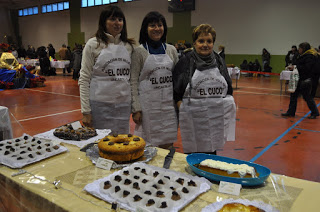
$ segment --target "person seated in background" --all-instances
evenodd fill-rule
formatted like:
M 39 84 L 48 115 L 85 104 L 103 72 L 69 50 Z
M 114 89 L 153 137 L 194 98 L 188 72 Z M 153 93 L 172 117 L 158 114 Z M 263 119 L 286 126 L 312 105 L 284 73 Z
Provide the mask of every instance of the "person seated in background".
M 240 65 L 240 69 L 243 70 L 248 70 L 248 63 L 246 59 L 244 60 L 243 61 Z
M 296 65 L 296 62 L 299 54 L 297 50 L 297 46 L 293 45 L 291 50 L 289 51 L 288 52 L 285 58 L 286 66 L 286 67 L 290 65 Z
M 248 69 L 249 71 L 253 71 L 254 69 L 253 64 L 254 63 L 250 61 L 248 65 Z M 253 75 L 253 73 L 247 73 L 249 74 L 245 77 L 252 77 Z
M 269 64 L 265 64 L 264 67 L 264 72 L 270 72 L 271 73 L 272 72 L 272 68 Z M 267 74 L 262 75 L 265 77 L 269 77 L 271 75 Z
M 221 44 L 218 48 L 219 52 L 218 53 L 225 61 L 225 47 L 222 45 Z
M 255 59 L 255 63 L 254 61 L 252 70 L 257 72 L 261 72 L 262 70 L 261 66 L 258 60 L 259 59 Z M 260 77 L 260 74 L 257 74 L 257 77 Z

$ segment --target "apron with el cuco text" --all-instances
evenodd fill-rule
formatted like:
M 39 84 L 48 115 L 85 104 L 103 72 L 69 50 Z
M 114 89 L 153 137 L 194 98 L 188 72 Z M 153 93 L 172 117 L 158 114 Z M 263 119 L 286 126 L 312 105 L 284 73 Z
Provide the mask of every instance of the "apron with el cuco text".
M 186 89 L 182 104 L 180 105 L 179 120 L 183 149 L 185 153 L 198 152 L 212 152 L 219 148 L 223 147 L 228 134 L 227 133 L 231 132 L 234 125 L 230 126 L 232 110 L 235 116 L 235 113 L 234 101 L 232 96 L 226 96 L 227 92 L 227 83 L 225 79 L 221 74 L 218 68 L 215 67 L 201 71 L 196 70 L 191 80 Z
M 131 59 L 129 54 L 122 42 L 119 45 L 109 44 L 107 48 L 103 49 L 98 57 L 93 69 L 92 77 L 90 85 L 90 101 L 93 127 L 100 129 L 110 129 L 115 132 L 122 134 L 129 133 L 129 123 L 131 111 L 131 92 L 129 80 L 130 78 L 130 69 Z
M 177 138 L 177 119 L 174 106 L 172 74 L 173 62 L 167 54 L 149 54 L 145 62 L 139 78 L 139 96 L 142 112 L 142 137 L 149 143 L 155 146 L 176 142 Z

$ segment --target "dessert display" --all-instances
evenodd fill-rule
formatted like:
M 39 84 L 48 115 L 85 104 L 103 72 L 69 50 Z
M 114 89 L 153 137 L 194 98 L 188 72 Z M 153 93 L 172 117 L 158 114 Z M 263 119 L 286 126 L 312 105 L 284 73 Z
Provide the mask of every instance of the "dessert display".
M 149 211 L 177 211 L 181 209 L 200 194 L 210 189 L 211 183 L 203 178 L 196 177 L 157 167 L 147 165 L 143 163 L 135 163 L 104 178 L 87 185 L 84 189 L 90 193 L 99 197 L 109 202 L 117 202 L 124 208 L 131 211 L 135 211 L 138 208 L 144 208 Z
M 67 124 L 55 129 L 53 133 L 54 135 L 55 136 L 61 139 L 68 140 L 72 140 L 77 141 L 84 140 L 97 136 L 97 133 L 95 129 L 94 128 L 86 127 L 79 128 L 75 130 L 72 126 L 71 124 Z
M 220 212 L 270 212 L 279 212 L 279 210 L 271 205 L 267 204 L 262 201 L 251 200 L 245 199 L 225 199 L 221 201 L 218 201 L 209 205 L 202 209 L 202 212 L 213 212 L 211 211 Z
M 98 144 L 99 152 L 100 157 L 111 160 L 119 162 L 122 162 L 135 160 L 141 157 L 144 153 L 144 149 L 146 144 L 143 138 L 134 135 L 128 134 L 118 134 L 114 133 L 116 134 L 109 135 L 105 137 L 102 139 L 100 139 Z
M 209 159 L 207 159 L 202 161 L 201 160 L 200 164 L 195 164 L 195 168 L 196 167 L 204 171 L 219 175 L 230 177 L 250 178 L 254 178 L 259 176 L 259 173 L 256 173 L 255 168 L 247 165 L 245 164 L 238 164 L 228 163 L 220 161 Z
M 0 144 L 0 162 L 3 164 L 8 166 L 12 168 L 19 168 L 24 166 L 35 162 L 52 156 L 68 150 L 66 148 L 59 145 L 55 145 L 49 140 L 42 139 L 33 137 L 28 135 L 21 136 L 23 137 L 1 141 Z
M 218 212 L 236 212 L 240 211 L 245 212 L 265 212 L 265 211 L 254 206 L 250 205 L 247 206 L 243 204 L 239 203 L 227 203 L 229 204 L 225 204 Z

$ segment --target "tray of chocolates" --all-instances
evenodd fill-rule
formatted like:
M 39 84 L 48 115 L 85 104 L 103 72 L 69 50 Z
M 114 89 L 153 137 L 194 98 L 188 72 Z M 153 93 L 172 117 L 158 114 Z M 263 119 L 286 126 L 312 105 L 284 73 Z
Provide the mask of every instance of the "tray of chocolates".
M 197 177 L 174 171 L 145 164 L 146 163 L 135 163 L 104 178 L 95 181 L 85 186 L 84 190 L 97 197 L 111 203 L 117 202 L 120 206 L 120 207 L 130 211 L 136 211 L 139 209 L 149 211 L 178 211 L 189 203 L 202 193 L 210 189 L 211 183 L 204 178 Z
M 25 166 L 61 153 L 67 151 L 68 149 L 62 146 L 53 144 L 50 140 L 35 137 L 25 134 L 18 138 L 11 139 L 5 140 L 0 142 L 0 163 L 9 167 L 14 168 L 21 168 Z

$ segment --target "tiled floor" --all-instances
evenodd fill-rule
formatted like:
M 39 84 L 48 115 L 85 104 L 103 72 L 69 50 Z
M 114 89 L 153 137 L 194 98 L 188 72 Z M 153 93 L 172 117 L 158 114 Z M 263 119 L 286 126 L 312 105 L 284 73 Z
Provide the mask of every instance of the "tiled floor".
M 238 83 L 238 89 L 235 89 L 234 96 L 237 107 L 236 141 L 226 143 L 223 149 L 218 151 L 218 155 L 226 156 L 244 160 L 250 160 L 270 168 L 272 172 L 303 179 L 320 182 L 320 118 L 313 120 L 306 119 L 306 115 L 309 111 L 304 99 L 299 99 L 297 112 L 295 118 L 285 118 L 281 117 L 281 113 L 286 111 L 289 103 L 289 98 L 288 94 L 280 95 L 280 85 L 278 76 L 268 77 L 241 77 Z M 29 89 L 9 90 L 0 91 L 0 105 L 8 107 L 11 113 L 14 136 L 19 136 L 25 133 L 32 135 L 50 130 L 64 124 L 72 122 L 81 119 L 79 92 L 77 82 L 72 80 L 72 76 L 63 76 L 60 71 L 57 76 L 46 77 L 45 87 Z M 179 147 L 178 151 L 182 152 L 181 141 L 180 136 L 174 146 Z M 318 107 L 320 104 L 320 98 L 315 98 Z M 133 130 L 134 124 L 131 120 L 131 129 Z

